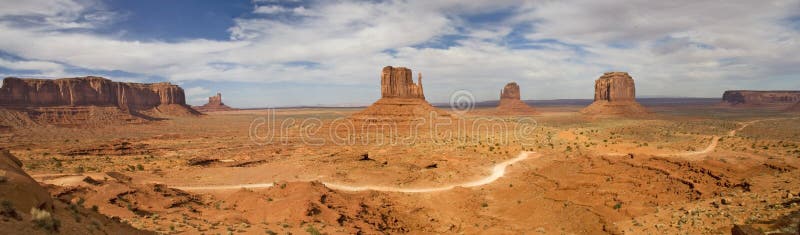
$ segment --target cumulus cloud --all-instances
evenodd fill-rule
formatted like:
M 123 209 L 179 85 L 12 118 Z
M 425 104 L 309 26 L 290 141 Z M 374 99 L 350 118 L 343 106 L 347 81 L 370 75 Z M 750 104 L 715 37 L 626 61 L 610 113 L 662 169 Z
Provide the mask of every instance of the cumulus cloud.
M 773 77 L 800 76 L 800 36 L 797 28 L 786 22 L 800 6 L 799 2 L 788 0 L 762 1 L 676 1 L 657 2 L 638 0 L 595 1 L 585 0 L 556 1 L 314 1 L 309 3 L 297 2 L 289 5 L 263 0 L 253 1 L 255 17 L 237 18 L 229 29 L 230 39 L 220 41 L 203 39 L 138 41 L 87 31 L 56 30 L 74 27 L 85 28 L 102 27 L 101 22 L 120 20 L 118 14 L 103 10 L 102 2 L 58 0 L 41 2 L 23 1 L 0 9 L 0 50 L 34 61 L 53 61 L 42 64 L 17 64 L 0 60 L 0 66 L 26 67 L 44 71 L 57 71 L 59 63 L 90 69 L 118 70 L 150 76 L 161 76 L 176 82 L 203 80 L 274 84 L 282 82 L 343 85 L 376 84 L 380 68 L 386 65 L 406 66 L 424 74 L 427 96 L 434 101 L 443 101 L 450 92 L 457 89 L 472 89 L 479 99 L 497 99 L 497 90 L 508 81 L 517 81 L 523 88 L 523 98 L 591 98 L 592 81 L 606 70 L 628 70 L 637 80 L 639 95 L 716 96 L 724 89 L 737 88 L 753 80 L 769 82 Z M 41 27 L 23 27 L 20 19 L 30 19 Z M 375 97 L 367 97 L 362 100 L 330 100 L 340 103 L 369 101 Z M 796 79 L 785 86 L 800 86 Z

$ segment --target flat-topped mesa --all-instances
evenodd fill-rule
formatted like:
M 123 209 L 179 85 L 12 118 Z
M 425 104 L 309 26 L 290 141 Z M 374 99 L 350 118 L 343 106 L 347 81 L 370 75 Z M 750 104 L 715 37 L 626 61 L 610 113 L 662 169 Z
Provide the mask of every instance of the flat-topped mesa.
M 77 125 L 107 123 L 139 123 L 150 120 L 155 120 L 162 116 L 191 116 L 199 114 L 185 103 L 185 95 L 183 89 L 176 85 L 164 82 L 151 84 L 116 82 L 100 77 L 89 76 L 72 78 L 50 79 L 5 78 L 0 89 L 0 109 L 5 110 L 1 116 L 13 115 L 18 119 L 27 116 L 30 120 L 26 119 L 24 123 L 54 124 L 59 125 Z M 0 126 L 20 126 L 16 124 L 11 125 L 0 121 Z
M 397 67 L 387 66 L 383 68 L 381 75 L 381 98 L 377 101 L 365 109 L 350 116 L 351 120 L 369 123 L 379 122 L 404 123 L 421 119 L 429 119 L 432 117 L 453 117 L 448 113 L 440 110 L 434 107 L 425 100 L 420 73 L 416 85 L 412 80 L 412 71 L 404 67 Z
M 381 90 L 382 98 L 414 98 L 425 99 L 422 84 L 422 77 L 421 72 L 418 76 L 418 83 L 414 84 L 412 77 L 412 72 L 410 69 L 403 67 L 397 67 L 387 66 L 383 68 L 381 75 Z
M 215 96 L 212 96 L 208 98 L 208 103 L 202 106 L 199 106 L 193 107 L 197 110 L 201 112 L 225 111 L 234 110 L 236 110 L 235 109 L 228 106 L 223 103 L 222 100 L 221 93 L 218 92 Z
M 723 104 L 734 105 L 791 105 L 800 102 L 800 91 L 793 91 L 789 90 L 783 91 L 766 91 L 744 90 L 729 90 L 724 92 L 722 98 Z
M 800 102 L 797 103 L 790 107 L 787 111 L 794 112 L 800 112 Z
M 499 103 L 497 107 L 497 114 L 504 115 L 514 115 L 531 114 L 535 114 L 536 112 L 534 109 L 522 101 L 521 100 L 521 95 L 520 88 L 518 84 L 514 82 L 510 82 L 501 90 L 500 95 L 500 99 Z
M 625 116 L 632 115 L 640 115 L 648 113 L 635 99 L 635 86 L 633 78 L 626 72 L 607 72 L 595 81 L 595 91 L 594 102 L 589 106 L 582 110 L 580 113 L 592 115 L 621 115 Z
M 0 106 L 36 107 L 59 106 L 116 106 L 123 109 L 148 109 L 170 104 L 185 105 L 185 97 L 183 89 L 175 85 L 168 83 L 147 84 L 114 82 L 106 78 L 90 76 L 86 77 L 55 79 L 26 79 L 10 77 L 4 79 L 2 88 L 0 88 Z

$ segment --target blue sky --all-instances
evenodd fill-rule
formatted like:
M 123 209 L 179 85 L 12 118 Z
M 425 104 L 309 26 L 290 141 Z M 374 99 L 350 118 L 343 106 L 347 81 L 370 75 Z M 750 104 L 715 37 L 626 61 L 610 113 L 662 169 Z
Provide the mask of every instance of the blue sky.
M 636 79 L 638 96 L 719 97 L 725 89 L 800 89 L 800 5 L 799 1 L 675 1 L 663 2 L 624 0 L 514 1 L 277 1 L 271 0 L 227 1 L 21 0 L 0 0 L 0 76 L 51 78 L 98 75 L 121 81 L 146 82 L 168 81 L 183 86 L 191 104 L 200 105 L 216 91 L 222 91 L 225 103 L 239 107 L 269 107 L 311 105 L 366 105 L 379 98 L 379 72 L 384 65 L 405 66 L 423 74 L 426 96 L 431 102 L 446 102 L 453 91 L 464 89 L 472 91 L 478 100 L 497 99 L 498 92 L 507 82 L 515 81 L 521 86 L 523 99 L 592 98 L 593 80 L 606 71 L 628 71 Z

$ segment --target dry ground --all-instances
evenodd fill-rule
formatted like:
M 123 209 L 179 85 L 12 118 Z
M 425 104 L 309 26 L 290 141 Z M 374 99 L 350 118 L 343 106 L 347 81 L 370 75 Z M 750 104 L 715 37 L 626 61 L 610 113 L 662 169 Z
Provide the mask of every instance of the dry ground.
M 733 224 L 761 224 L 799 210 L 800 178 L 800 120 L 797 115 L 770 110 L 749 110 L 687 106 L 649 107 L 655 114 L 636 119 L 584 117 L 576 113 L 581 107 L 536 107 L 535 124 L 520 124 L 515 117 L 482 116 L 480 110 L 461 119 L 466 127 L 482 123 L 499 124 L 504 128 L 458 128 L 423 129 L 415 134 L 403 125 L 395 131 L 351 130 L 335 125 L 337 118 L 346 117 L 359 109 L 281 109 L 273 113 L 286 134 L 277 133 L 271 142 L 251 139 L 251 130 L 271 113 L 264 110 L 244 110 L 214 113 L 198 118 L 179 118 L 138 125 L 73 128 L 40 127 L 10 131 L 0 136 L 3 145 L 24 162 L 27 172 L 50 186 L 50 193 L 66 202 L 82 200 L 87 209 L 96 204 L 100 213 L 121 218 L 137 228 L 165 233 L 313 233 L 410 233 L 581 234 L 628 233 L 635 234 L 728 233 Z M 457 185 L 491 176 L 493 166 L 518 156 L 523 151 L 536 152 L 527 158 L 504 167 L 505 175 L 487 184 L 435 192 L 415 193 L 333 190 L 324 184 L 410 189 Z M 254 187 L 242 190 L 241 184 Z M 517 131 L 534 126 L 530 131 Z

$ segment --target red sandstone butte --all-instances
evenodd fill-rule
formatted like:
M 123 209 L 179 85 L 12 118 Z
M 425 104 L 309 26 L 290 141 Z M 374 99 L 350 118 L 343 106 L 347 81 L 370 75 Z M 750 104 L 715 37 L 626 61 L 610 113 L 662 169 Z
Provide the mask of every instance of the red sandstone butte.
M 35 122 L 49 123 L 80 124 L 85 121 L 95 120 L 133 122 L 137 120 L 152 120 L 161 115 L 172 116 L 191 116 L 199 114 L 185 103 L 185 95 L 183 89 L 178 86 L 167 83 L 157 83 L 151 84 L 116 82 L 100 77 L 89 76 L 85 77 L 54 79 L 5 78 L 0 89 L 0 109 L 4 109 L 3 116 L 12 116 L 23 121 L 19 113 L 24 113 Z
M 751 106 L 774 105 L 791 105 L 800 102 L 800 91 L 766 91 L 744 90 L 730 90 L 724 92 L 722 98 L 723 104 L 738 106 Z
M 534 114 L 536 113 L 535 109 L 534 109 L 527 104 L 521 101 L 521 97 L 519 85 L 514 82 L 506 84 L 500 94 L 500 100 L 496 110 L 498 114 L 505 115 L 515 115 Z
M 356 121 L 375 122 L 406 122 L 422 118 L 427 119 L 433 117 L 451 117 L 451 115 L 434 107 L 427 102 L 423 92 L 422 79 L 421 72 L 418 76 L 417 83 L 413 82 L 411 69 L 400 67 L 385 66 L 381 73 L 381 98 L 370 106 L 363 110 L 352 115 L 351 119 Z
M 202 112 L 206 112 L 225 111 L 236 110 L 226 105 L 222 102 L 222 98 L 221 93 L 218 92 L 215 96 L 212 96 L 208 98 L 208 103 L 204 105 L 200 106 L 192 107 L 196 110 Z
M 633 78 L 627 72 L 606 72 L 600 78 L 595 81 L 595 95 L 594 102 L 590 105 L 582 110 L 581 113 L 589 115 L 617 115 L 626 116 L 647 114 L 646 109 L 639 104 L 635 99 L 635 86 Z

